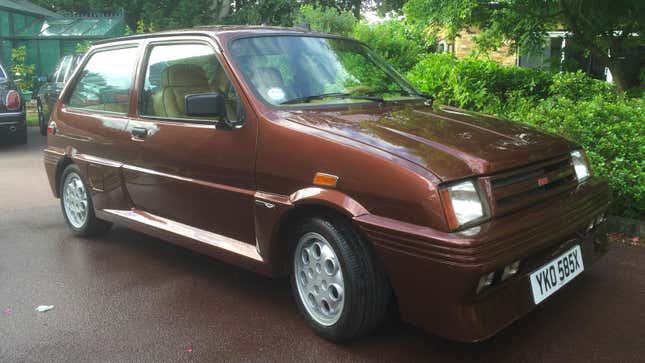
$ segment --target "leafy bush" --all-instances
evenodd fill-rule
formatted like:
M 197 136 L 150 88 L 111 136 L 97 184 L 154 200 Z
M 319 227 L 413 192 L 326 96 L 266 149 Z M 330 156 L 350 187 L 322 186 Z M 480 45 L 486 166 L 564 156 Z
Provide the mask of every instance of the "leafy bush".
M 502 66 L 490 61 L 473 59 L 457 60 L 452 55 L 426 55 L 408 74 L 408 78 L 423 91 L 437 97 L 438 102 L 501 116 L 532 125 L 551 133 L 573 140 L 584 148 L 590 160 L 594 173 L 607 178 L 614 195 L 613 213 L 642 219 L 645 215 L 645 126 L 645 97 L 630 98 L 616 93 L 613 85 L 590 78 L 581 72 L 554 74 L 542 71 Z
M 421 46 L 423 42 L 420 35 L 406 28 L 402 22 L 397 20 L 392 20 L 374 24 L 358 23 L 353 31 L 352 36 L 364 42 L 386 59 L 389 63 L 402 72 L 408 72 L 418 61 L 420 56 L 425 49 Z
M 450 76 L 454 72 L 454 68 L 458 61 L 453 55 L 446 53 L 441 54 L 429 54 L 424 56 L 407 74 L 407 78 L 417 87 L 422 91 L 435 97 L 438 103 L 451 104 L 455 100 L 452 84 L 449 80 Z
M 501 113 L 510 99 L 525 98 L 537 99 L 546 97 L 549 93 L 549 88 L 552 83 L 551 76 L 547 73 L 532 69 L 513 67 L 505 67 L 491 60 L 481 60 L 473 58 L 458 60 L 448 54 L 428 54 L 408 73 L 408 77 L 423 91 L 436 97 L 441 102 L 465 108 L 494 113 Z
M 22 46 L 11 50 L 11 58 L 12 62 L 11 71 L 19 80 L 16 82 L 21 91 L 32 91 L 36 87 L 35 76 L 35 65 L 31 64 L 26 64 L 27 53 L 26 46 Z
M 573 72 L 557 73 L 552 76 L 552 83 L 549 88 L 549 94 L 553 96 L 560 96 L 574 100 L 580 101 L 593 99 L 597 95 L 601 95 L 609 100 L 615 100 L 617 96 L 615 87 L 610 83 L 599 81 L 590 77 L 581 71 Z
M 315 7 L 311 5 L 304 5 L 300 7 L 296 16 L 296 24 L 305 23 L 309 24 L 312 30 L 323 32 L 347 35 L 352 31 L 357 21 L 353 14 L 348 11 L 340 11 L 334 8 L 328 7 Z
M 645 112 L 645 98 L 619 98 L 612 100 L 601 95 L 597 95 L 581 101 L 560 96 L 555 96 L 542 100 L 535 105 L 527 103 L 517 103 L 516 109 L 507 111 L 506 117 L 530 124 L 547 131 L 575 141 L 582 146 L 590 160 L 593 172 L 608 179 L 614 196 L 613 212 L 630 217 L 641 218 L 645 215 L 645 145 L 645 129 L 643 125 Z

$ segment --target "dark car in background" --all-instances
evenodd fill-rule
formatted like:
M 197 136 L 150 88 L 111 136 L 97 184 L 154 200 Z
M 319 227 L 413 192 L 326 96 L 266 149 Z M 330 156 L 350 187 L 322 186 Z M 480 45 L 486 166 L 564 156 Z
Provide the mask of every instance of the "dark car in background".
M 23 96 L 17 86 L 8 73 L 2 64 L 0 64 L 0 140 L 14 140 L 16 143 L 23 144 L 27 143 L 26 120 L 26 116 Z
M 78 54 L 63 56 L 59 61 L 53 73 L 47 77 L 47 81 L 39 88 L 34 96 L 37 104 L 39 126 L 41 134 L 45 136 L 47 132 L 48 121 L 52 110 L 57 100 L 59 95 L 68 79 L 73 73 L 76 67 L 84 55 L 83 52 Z

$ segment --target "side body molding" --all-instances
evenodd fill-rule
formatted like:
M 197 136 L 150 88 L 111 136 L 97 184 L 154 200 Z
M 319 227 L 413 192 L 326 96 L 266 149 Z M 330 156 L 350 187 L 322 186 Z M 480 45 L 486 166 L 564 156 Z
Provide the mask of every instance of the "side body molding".
M 60 165 L 66 157 L 70 159 L 80 167 L 82 175 L 93 181 L 102 181 L 100 190 L 98 185 L 91 185 L 97 217 L 123 224 L 131 228 L 225 261 L 257 272 L 266 276 L 279 276 L 286 274 L 288 246 L 281 233 L 289 218 L 304 207 L 325 207 L 353 219 L 370 214 L 362 205 L 341 191 L 316 187 L 310 187 L 299 190 L 289 195 L 276 194 L 259 191 L 255 191 L 254 218 L 256 237 L 256 246 L 205 231 L 135 209 L 124 188 L 122 170 L 123 164 L 78 153 L 72 149 L 49 147 L 45 150 L 44 161 L 47 173 L 51 174 L 52 190 L 56 193 L 54 182 Z M 105 178 L 105 171 L 97 175 L 92 175 L 98 166 L 117 172 L 109 178 Z

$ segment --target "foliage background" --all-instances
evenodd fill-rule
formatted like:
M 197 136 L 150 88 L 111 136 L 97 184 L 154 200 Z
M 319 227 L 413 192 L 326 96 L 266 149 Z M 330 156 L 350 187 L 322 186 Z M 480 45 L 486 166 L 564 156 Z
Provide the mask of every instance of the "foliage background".
M 483 29 L 478 41 L 481 50 L 491 49 L 508 40 L 513 46 L 531 49 L 540 46 L 546 31 L 566 24 L 586 50 L 606 58 L 608 51 L 617 54 L 643 46 L 643 10 L 645 3 L 641 0 L 617 0 L 613 2 L 589 0 L 503 0 L 494 2 L 474 0 L 373 0 L 367 1 L 345 0 L 340 1 L 322 0 L 159 0 L 34 0 L 38 4 L 54 10 L 78 14 L 98 12 L 114 12 L 125 8 L 129 34 L 207 24 L 257 24 L 291 26 L 307 22 L 314 30 L 352 36 L 366 43 L 380 54 L 424 92 L 436 97 L 437 102 L 500 116 L 526 123 L 577 142 L 586 150 L 595 173 L 608 178 L 615 197 L 613 213 L 643 219 L 645 215 L 645 94 L 643 86 L 645 71 L 642 65 L 636 76 L 618 81 L 622 91 L 626 84 L 639 85 L 624 94 L 613 85 L 593 79 L 581 72 L 553 73 L 549 71 L 503 66 L 486 59 L 482 52 L 460 61 L 448 54 L 432 54 L 438 30 L 454 35 L 466 25 L 475 25 Z M 360 20 L 361 11 L 374 10 L 381 15 L 394 11 L 389 20 L 373 25 Z M 615 69 L 620 70 L 621 64 L 607 64 Z M 620 56 L 610 60 L 616 63 Z
M 34 81 L 35 65 L 26 63 L 27 53 L 27 49 L 25 45 L 17 48 L 12 49 L 11 56 L 12 64 L 11 73 L 18 77 L 16 83 L 20 89 L 24 91 L 31 90 L 35 87 L 36 82 Z

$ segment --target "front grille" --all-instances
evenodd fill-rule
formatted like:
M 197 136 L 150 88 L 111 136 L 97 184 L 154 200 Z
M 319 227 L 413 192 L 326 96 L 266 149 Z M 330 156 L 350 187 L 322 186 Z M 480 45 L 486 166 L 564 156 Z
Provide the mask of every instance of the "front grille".
M 568 155 L 561 157 L 490 177 L 489 180 L 492 198 L 493 215 L 502 215 L 523 207 L 542 201 L 573 189 L 578 185 L 571 159 Z

